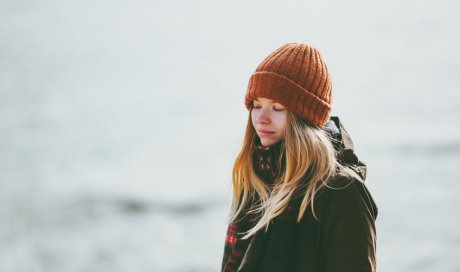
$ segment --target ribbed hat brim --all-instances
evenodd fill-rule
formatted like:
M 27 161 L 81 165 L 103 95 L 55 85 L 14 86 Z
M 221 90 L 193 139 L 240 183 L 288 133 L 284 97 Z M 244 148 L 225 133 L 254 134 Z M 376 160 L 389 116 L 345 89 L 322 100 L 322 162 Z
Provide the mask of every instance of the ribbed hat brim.
M 273 100 L 280 103 L 318 127 L 322 127 L 328 120 L 331 109 L 331 105 L 295 82 L 284 76 L 273 72 L 256 72 L 250 76 L 247 92 L 245 98 L 245 105 L 248 110 L 254 98 L 263 97 Z M 325 87 L 329 88 L 332 86 L 327 86 Z

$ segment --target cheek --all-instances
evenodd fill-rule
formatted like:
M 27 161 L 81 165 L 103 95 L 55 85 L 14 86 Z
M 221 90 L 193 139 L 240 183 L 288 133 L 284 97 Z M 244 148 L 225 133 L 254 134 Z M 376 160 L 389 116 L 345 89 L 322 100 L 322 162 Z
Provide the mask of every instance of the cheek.
M 286 127 L 287 123 L 287 117 L 285 112 L 278 112 L 274 117 L 274 123 L 276 123 L 277 130 L 282 131 L 284 131 Z

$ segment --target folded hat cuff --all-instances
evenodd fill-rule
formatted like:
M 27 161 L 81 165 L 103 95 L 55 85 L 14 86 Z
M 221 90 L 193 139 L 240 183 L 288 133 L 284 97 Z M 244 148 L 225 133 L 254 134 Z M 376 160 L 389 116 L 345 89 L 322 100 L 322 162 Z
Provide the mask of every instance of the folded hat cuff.
M 295 82 L 284 76 L 273 72 L 256 72 L 250 76 L 246 97 L 245 95 L 245 105 L 247 109 L 249 109 L 252 101 L 258 97 L 264 97 L 276 101 L 316 126 L 321 127 L 328 121 L 331 110 L 331 105 Z

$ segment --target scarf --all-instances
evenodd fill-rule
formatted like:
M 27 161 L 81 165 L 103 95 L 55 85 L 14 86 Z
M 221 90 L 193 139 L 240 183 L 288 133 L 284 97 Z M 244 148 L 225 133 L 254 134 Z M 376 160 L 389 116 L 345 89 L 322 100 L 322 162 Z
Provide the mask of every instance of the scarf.
M 238 220 L 229 224 L 225 241 L 224 253 L 221 271 L 236 272 L 243 258 L 252 237 L 244 240 L 240 238 L 243 237 L 242 233 L 247 231 L 257 224 L 258 217 L 253 214 L 248 214 L 248 209 L 247 208 L 242 211 L 242 217 Z M 260 139 L 257 137 L 254 147 L 253 158 L 253 168 L 258 177 L 262 179 L 268 186 L 272 187 L 280 174 L 280 170 L 278 165 L 278 161 L 281 151 L 284 146 L 283 140 L 268 146 L 264 146 L 260 143 Z M 284 166 L 284 156 L 283 156 L 281 165 Z

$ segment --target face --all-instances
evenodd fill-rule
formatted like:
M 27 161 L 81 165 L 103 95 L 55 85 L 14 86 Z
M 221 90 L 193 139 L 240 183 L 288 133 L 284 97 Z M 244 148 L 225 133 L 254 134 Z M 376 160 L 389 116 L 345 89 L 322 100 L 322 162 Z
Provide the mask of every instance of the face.
M 263 146 L 266 146 L 274 144 L 284 138 L 284 133 L 286 128 L 287 118 L 286 108 L 282 104 L 278 103 L 266 98 L 256 98 L 253 102 L 253 108 L 251 112 L 251 116 L 253 127 L 255 128 L 256 132 L 260 139 Z

